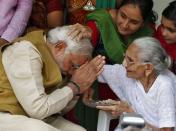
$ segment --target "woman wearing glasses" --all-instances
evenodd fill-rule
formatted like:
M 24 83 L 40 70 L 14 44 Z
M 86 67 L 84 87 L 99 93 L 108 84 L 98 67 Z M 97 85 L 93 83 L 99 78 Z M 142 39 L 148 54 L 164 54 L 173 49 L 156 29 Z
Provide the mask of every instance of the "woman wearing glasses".
M 97 10 L 87 16 L 87 26 L 82 26 L 84 25 L 77 24 L 72 27 L 73 31 L 69 34 L 74 38 L 75 36 L 77 40 L 81 39 L 83 37 L 87 37 L 91 38 L 94 48 L 94 57 L 98 54 L 102 54 L 102 55 L 106 56 L 106 62 L 109 64 L 122 63 L 123 59 L 123 55 L 125 51 L 127 48 L 135 38 L 138 38 L 142 36 L 153 36 L 154 32 L 153 28 L 151 28 L 149 23 L 152 22 L 154 17 L 152 9 L 153 5 L 153 0 L 122 0 L 122 1 L 119 6 L 115 12 L 110 12 L 110 14 L 105 10 Z M 101 100 L 110 98 L 113 99 L 117 99 L 117 98 L 107 86 L 106 84 L 101 84 L 98 88 L 94 88 L 95 91 L 94 96 L 95 96 L 99 97 L 96 99 L 101 99 Z
M 167 70 L 171 63 L 170 58 L 161 46 L 158 40 L 154 38 L 148 37 L 145 37 L 134 40 L 127 50 L 123 61 L 123 65 L 116 64 L 114 65 L 105 65 L 103 73 L 99 77 L 99 82 L 107 83 L 114 92 L 120 99 L 121 101 L 116 102 L 111 106 L 97 106 L 97 108 L 110 112 L 114 116 L 118 116 L 125 112 L 135 112 L 142 115 L 147 123 L 154 129 L 160 129 L 163 131 L 169 131 L 174 130 L 176 119 L 175 121 L 176 116 L 175 111 L 176 107 L 174 102 L 176 90 L 176 77 L 171 71 Z

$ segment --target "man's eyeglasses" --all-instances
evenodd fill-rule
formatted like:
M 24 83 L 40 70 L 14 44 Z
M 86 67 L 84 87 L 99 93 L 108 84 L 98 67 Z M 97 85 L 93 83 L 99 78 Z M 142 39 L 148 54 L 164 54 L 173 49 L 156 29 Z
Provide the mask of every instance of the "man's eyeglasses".
M 72 64 L 72 68 L 75 69 L 81 68 L 79 67 L 82 65 L 77 64 Z

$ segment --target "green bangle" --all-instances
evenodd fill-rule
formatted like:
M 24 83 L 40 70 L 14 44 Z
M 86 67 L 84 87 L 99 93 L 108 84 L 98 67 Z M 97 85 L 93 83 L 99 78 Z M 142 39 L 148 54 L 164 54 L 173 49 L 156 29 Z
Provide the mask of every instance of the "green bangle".
M 80 93 L 80 86 L 76 83 L 74 81 L 70 80 L 69 82 L 73 84 L 78 90 L 78 93 Z

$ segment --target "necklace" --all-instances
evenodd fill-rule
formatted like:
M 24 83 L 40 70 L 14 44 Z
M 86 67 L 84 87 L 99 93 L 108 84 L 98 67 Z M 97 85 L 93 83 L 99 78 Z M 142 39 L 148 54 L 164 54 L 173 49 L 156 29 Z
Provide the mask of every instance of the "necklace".
M 94 7 L 91 0 L 88 0 L 85 6 L 83 6 L 83 9 L 87 11 L 91 11 L 95 10 L 95 5 Z

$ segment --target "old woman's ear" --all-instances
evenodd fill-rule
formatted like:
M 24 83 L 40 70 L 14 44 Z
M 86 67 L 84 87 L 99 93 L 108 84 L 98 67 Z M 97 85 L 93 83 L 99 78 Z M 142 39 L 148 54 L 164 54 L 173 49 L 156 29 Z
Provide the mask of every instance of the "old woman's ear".
M 154 66 L 150 63 L 146 63 L 145 66 L 145 76 L 147 77 L 151 75 L 154 69 Z

